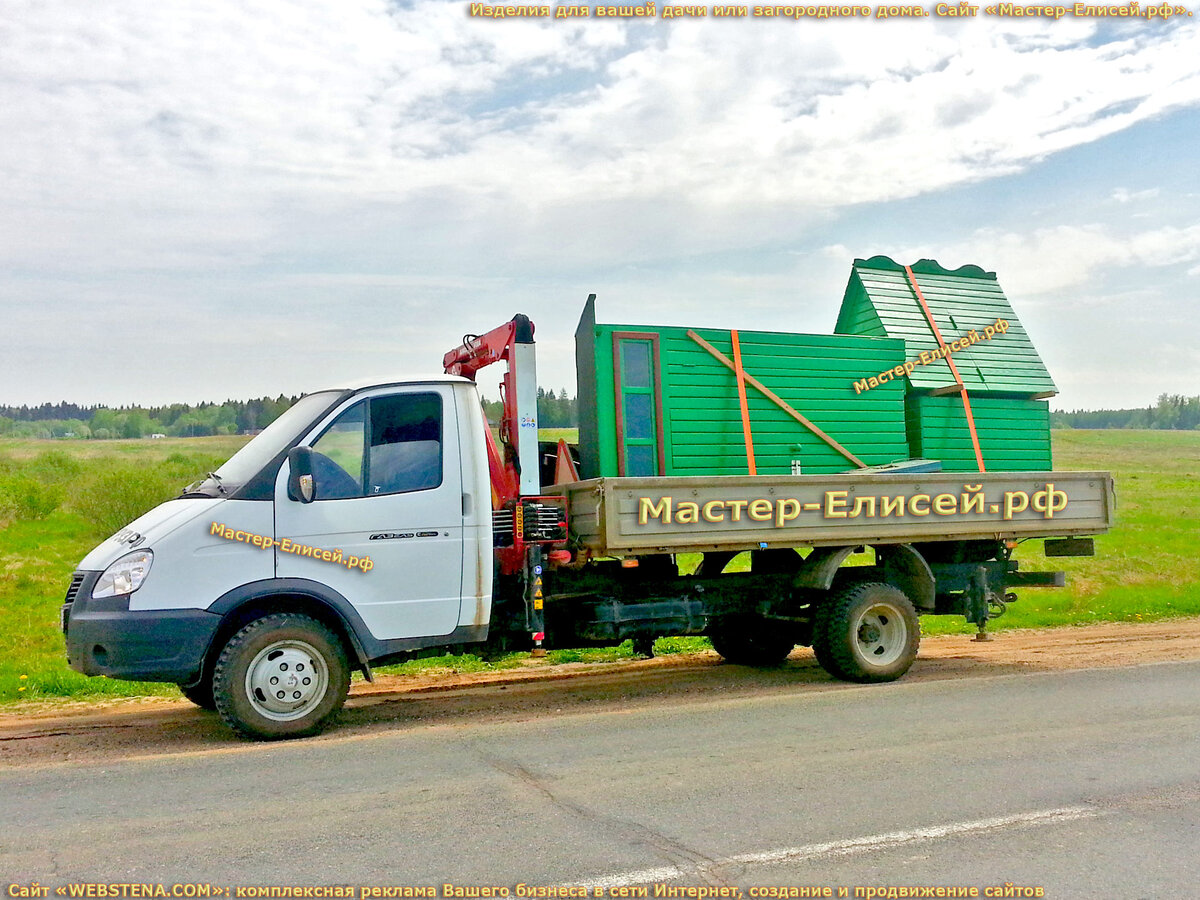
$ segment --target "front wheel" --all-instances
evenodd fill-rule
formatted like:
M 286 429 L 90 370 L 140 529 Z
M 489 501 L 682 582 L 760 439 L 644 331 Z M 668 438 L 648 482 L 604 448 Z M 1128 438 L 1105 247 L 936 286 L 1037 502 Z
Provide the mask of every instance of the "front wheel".
M 197 684 L 188 686 L 179 685 L 180 690 L 184 697 L 200 708 L 209 711 L 214 711 L 216 706 L 211 678 L 202 678 Z
M 831 600 L 818 607 L 813 636 L 813 648 L 818 661 L 827 672 L 837 678 L 862 683 L 894 681 L 905 674 L 916 659 L 920 640 L 919 619 L 911 602 L 899 589 L 880 582 L 867 582 L 849 586 Z
M 213 675 L 213 694 L 218 712 L 227 725 L 243 736 L 262 739 L 274 739 L 305 736 L 318 732 L 343 705 L 350 684 L 349 668 L 343 644 L 328 627 L 305 615 L 285 613 L 269 615 L 250 623 L 231 637 L 219 656 Z

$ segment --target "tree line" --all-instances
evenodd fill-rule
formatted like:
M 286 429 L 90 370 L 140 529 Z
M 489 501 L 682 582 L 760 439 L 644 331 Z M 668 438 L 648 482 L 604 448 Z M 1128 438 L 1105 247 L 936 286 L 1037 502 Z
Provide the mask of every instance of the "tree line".
M 252 434 L 268 425 L 300 397 L 280 395 L 275 398 L 266 397 L 242 401 L 229 399 L 222 403 L 176 404 L 155 407 L 125 406 L 114 408 L 99 405 L 86 407 L 66 402 L 36 406 L 0 407 L 0 436 L 20 438 L 110 439 L 121 438 L 143 438 L 158 434 L 175 437 Z M 577 423 L 577 401 L 564 389 L 559 392 L 538 388 L 539 423 L 543 427 L 575 427 Z M 490 421 L 499 422 L 501 403 L 484 400 L 484 407 Z
M 141 438 L 156 434 L 178 437 L 242 434 L 252 434 L 269 424 L 300 397 L 280 395 L 276 398 L 266 397 L 242 401 L 229 399 L 221 403 L 175 404 L 154 407 L 126 406 L 112 408 L 99 405 L 87 407 L 65 402 L 35 406 L 0 406 L 0 436 L 23 438 L 65 438 L 88 439 Z M 1057 428 L 1100 429 L 1145 429 L 1200 430 L 1200 397 L 1161 393 L 1155 405 L 1138 408 L 1064 411 L 1051 413 L 1051 426 Z M 546 428 L 578 427 L 578 401 L 564 388 L 558 392 L 538 387 L 539 426 Z M 484 400 L 485 413 L 492 424 L 498 423 L 502 410 L 500 401 Z
M 1101 429 L 1143 429 L 1188 430 L 1200 429 L 1200 395 L 1188 397 L 1181 395 L 1164 393 L 1159 396 L 1155 405 L 1142 408 L 1087 410 L 1051 413 L 1051 426 L 1058 428 Z
M 244 401 L 227 400 L 222 403 L 176 404 L 152 407 L 128 406 L 113 408 L 100 405 L 83 407 L 68 403 L 44 404 L 40 406 L 0 407 L 0 436 L 31 438 L 66 438 L 89 439 L 141 438 L 157 434 L 175 437 L 205 436 L 254 433 L 267 425 L 296 401 L 298 397 L 281 395 L 275 398 L 266 397 Z
M 537 393 L 538 423 L 540 428 L 570 428 L 578 426 L 578 407 L 577 398 L 571 397 L 565 388 L 556 394 L 554 390 L 547 391 L 539 386 Z M 503 406 L 501 402 L 483 399 L 483 407 L 488 421 L 493 425 L 498 425 L 503 415 Z

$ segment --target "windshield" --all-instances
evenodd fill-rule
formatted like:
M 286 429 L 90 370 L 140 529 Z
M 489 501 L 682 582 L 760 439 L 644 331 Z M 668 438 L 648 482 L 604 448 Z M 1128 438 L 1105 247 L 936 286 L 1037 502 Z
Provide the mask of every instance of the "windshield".
M 344 392 L 338 391 L 325 391 L 304 396 L 269 425 L 216 470 L 217 480 L 226 491 L 246 483 L 262 470 L 265 465 L 292 445 L 300 435 L 310 427 L 318 416 L 333 405 Z

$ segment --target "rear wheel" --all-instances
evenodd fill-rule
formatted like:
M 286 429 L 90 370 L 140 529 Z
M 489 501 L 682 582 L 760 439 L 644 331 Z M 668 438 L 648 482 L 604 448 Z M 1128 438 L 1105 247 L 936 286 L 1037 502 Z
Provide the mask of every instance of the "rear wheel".
M 780 665 L 797 643 L 791 630 L 760 616 L 750 615 L 735 615 L 715 619 L 710 625 L 709 636 L 715 650 L 730 663 L 761 667 Z
M 654 645 L 657 639 L 652 636 L 637 636 L 632 639 L 632 652 L 634 656 L 646 658 L 652 658 L 654 655 Z
M 217 710 L 228 726 L 244 736 L 267 739 L 307 736 L 318 732 L 343 705 L 349 686 L 349 669 L 343 644 L 329 628 L 306 615 L 286 614 L 268 615 L 249 624 L 233 635 L 221 652 L 214 671 L 213 692 Z
M 893 681 L 905 674 L 917 656 L 920 637 L 918 616 L 910 600 L 897 588 L 879 581 L 851 585 L 818 608 L 813 635 L 813 648 L 818 661 L 827 672 L 840 679 L 863 683 Z

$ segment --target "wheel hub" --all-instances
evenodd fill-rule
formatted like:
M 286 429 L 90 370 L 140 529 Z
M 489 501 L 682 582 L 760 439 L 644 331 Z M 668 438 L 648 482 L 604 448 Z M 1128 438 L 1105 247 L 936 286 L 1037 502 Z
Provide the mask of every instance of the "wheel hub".
M 246 676 L 247 695 L 261 714 L 278 722 L 303 717 L 324 698 L 328 685 L 328 672 L 320 655 L 307 643 L 297 640 L 285 640 L 273 643 L 258 653 L 248 668 Z
M 907 626 L 899 610 L 886 603 L 877 603 L 864 611 L 860 617 L 856 633 L 857 637 L 856 649 L 863 659 L 873 665 L 884 666 L 891 664 L 903 654 L 908 638 Z

